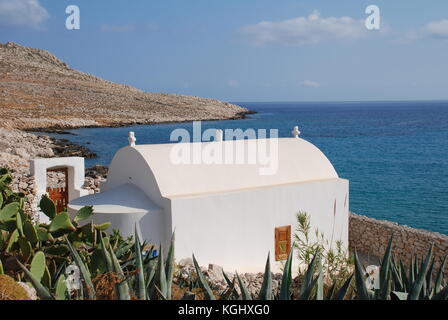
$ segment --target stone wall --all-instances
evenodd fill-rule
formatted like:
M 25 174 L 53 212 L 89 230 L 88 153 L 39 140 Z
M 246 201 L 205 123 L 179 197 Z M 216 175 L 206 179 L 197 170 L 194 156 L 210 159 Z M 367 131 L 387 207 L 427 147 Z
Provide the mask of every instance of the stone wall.
M 35 188 L 34 179 L 31 175 L 27 174 L 19 174 L 15 172 L 11 172 L 12 181 L 10 187 L 14 192 L 21 193 L 25 194 L 28 201 L 25 204 L 25 212 L 30 215 L 34 217 L 34 209 L 32 209 L 36 207 L 36 192 Z
M 356 248 L 358 252 L 375 257 L 382 257 L 388 244 L 389 239 L 393 234 L 393 252 L 396 257 L 402 259 L 405 264 L 410 263 L 412 255 L 416 254 L 421 257 L 424 257 L 432 243 L 434 244 L 433 255 L 435 259 L 435 267 L 437 270 L 443 259 L 448 253 L 448 236 L 441 234 L 420 229 L 416 229 L 388 221 L 375 219 L 351 213 L 349 225 L 349 245 L 351 250 Z

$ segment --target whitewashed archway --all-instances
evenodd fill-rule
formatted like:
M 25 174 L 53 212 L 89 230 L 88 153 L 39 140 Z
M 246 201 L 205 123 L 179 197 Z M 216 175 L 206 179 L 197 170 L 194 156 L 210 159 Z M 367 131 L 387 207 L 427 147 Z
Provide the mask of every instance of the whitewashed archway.
M 83 189 L 85 173 L 85 169 L 84 158 L 80 157 L 63 157 L 61 158 L 39 158 L 30 160 L 30 171 L 32 176 L 34 177 L 36 194 L 35 208 L 33 208 L 38 214 L 38 218 L 40 222 L 48 222 L 48 218 L 36 207 L 43 195 L 47 194 L 47 169 L 67 168 L 67 174 L 68 200 L 71 201 L 75 199 L 89 194 L 89 190 Z

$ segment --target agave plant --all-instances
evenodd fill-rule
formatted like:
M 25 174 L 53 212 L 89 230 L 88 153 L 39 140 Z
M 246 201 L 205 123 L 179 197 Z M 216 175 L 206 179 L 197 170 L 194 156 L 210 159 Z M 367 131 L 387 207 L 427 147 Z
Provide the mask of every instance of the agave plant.
M 365 272 L 355 251 L 356 296 L 358 299 L 369 300 L 375 299 L 388 300 L 444 300 L 448 299 L 448 287 L 444 280 L 444 271 L 446 264 L 447 257 L 445 257 L 438 271 L 435 279 L 433 279 L 434 269 L 434 260 L 432 260 L 433 246 L 430 247 L 426 256 L 419 266 L 417 257 L 413 258 L 407 272 L 403 261 L 396 261 L 392 256 L 392 247 L 393 239 L 391 238 L 381 263 L 380 272 L 380 289 L 368 290 L 364 282 Z

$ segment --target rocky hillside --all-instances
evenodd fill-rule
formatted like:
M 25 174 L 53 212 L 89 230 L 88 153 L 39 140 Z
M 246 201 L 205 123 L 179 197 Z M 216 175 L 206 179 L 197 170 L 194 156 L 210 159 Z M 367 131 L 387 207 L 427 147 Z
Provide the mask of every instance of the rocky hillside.
M 200 120 L 235 119 L 243 117 L 249 110 L 232 104 L 210 99 L 170 94 L 148 93 L 126 85 L 116 84 L 82 72 L 76 71 L 47 51 L 22 46 L 11 42 L 4 44 L 0 44 L 0 119 L 0 127 L 22 129 L 33 129 L 64 128 L 90 126 L 117 126 L 121 125 Z

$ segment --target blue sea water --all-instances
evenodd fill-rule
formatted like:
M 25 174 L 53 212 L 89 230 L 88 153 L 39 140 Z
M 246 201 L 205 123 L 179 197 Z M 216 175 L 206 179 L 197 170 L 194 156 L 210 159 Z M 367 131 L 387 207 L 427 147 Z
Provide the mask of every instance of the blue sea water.
M 330 159 L 340 176 L 350 180 L 350 203 L 351 211 L 379 219 L 386 219 L 411 226 L 448 234 L 448 101 L 404 102 L 342 102 L 238 103 L 258 113 L 242 120 L 222 121 L 210 121 L 202 123 L 203 130 L 210 128 L 227 129 L 231 128 L 278 129 L 280 137 L 288 137 L 293 126 L 299 125 L 303 138 L 318 146 Z M 139 144 L 168 143 L 171 131 L 178 128 L 192 129 L 192 123 L 172 124 L 144 125 L 122 128 L 93 128 L 70 130 L 75 135 L 54 135 L 86 146 L 98 154 L 98 158 L 86 160 L 86 165 L 102 164 L 108 165 L 116 151 L 127 144 L 127 133 L 134 130 Z

